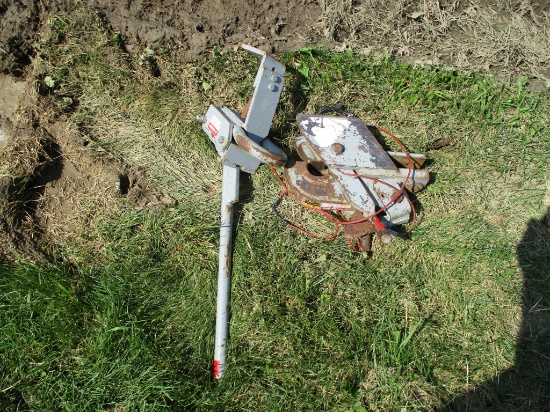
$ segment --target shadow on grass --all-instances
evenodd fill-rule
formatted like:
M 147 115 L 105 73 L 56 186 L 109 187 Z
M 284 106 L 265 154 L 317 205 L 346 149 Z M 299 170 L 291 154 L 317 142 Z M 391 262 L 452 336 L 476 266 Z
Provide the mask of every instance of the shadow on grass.
M 440 411 L 466 411 L 470 412 L 487 411 L 550 411 L 550 207 L 541 220 L 534 219 L 529 222 L 527 229 L 517 248 L 519 264 L 524 275 L 522 324 L 519 332 L 514 366 L 496 377 L 492 381 L 453 400 Z

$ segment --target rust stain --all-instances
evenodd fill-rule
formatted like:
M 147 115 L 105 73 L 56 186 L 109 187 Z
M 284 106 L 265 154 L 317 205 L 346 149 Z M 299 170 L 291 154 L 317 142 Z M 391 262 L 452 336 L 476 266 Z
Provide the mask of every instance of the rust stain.
M 362 252 L 370 252 L 372 249 L 372 241 L 373 237 L 371 233 L 366 235 L 359 238 L 360 242 L 360 245 L 359 250 Z
M 334 179 L 331 175 L 327 174 L 316 175 L 312 174 L 308 168 L 308 163 L 300 160 L 293 160 L 286 165 L 284 173 L 288 188 L 293 196 L 302 202 L 312 202 L 317 204 L 324 203 L 330 203 L 340 205 L 344 208 L 349 208 L 349 203 L 345 197 L 336 194 L 335 189 Z
M 367 235 L 375 233 L 376 230 L 374 224 L 369 220 L 363 222 L 354 224 L 344 225 L 344 232 L 347 237 L 351 239 L 357 239 Z M 365 217 L 361 212 L 356 210 L 349 219 L 351 221 L 355 221 L 360 220 Z
M 235 141 L 240 148 L 258 158 L 263 162 L 277 166 L 283 166 L 286 160 L 286 156 L 281 156 L 268 150 L 264 148 L 247 137 L 237 133 L 234 135 Z
M 407 168 L 409 164 L 409 160 L 405 153 L 399 152 L 387 152 L 391 159 L 398 163 L 400 165 Z M 410 156 L 413 162 L 414 169 L 420 169 L 427 159 L 427 158 L 424 154 L 409 153 Z
M 247 118 L 250 107 L 253 97 L 253 95 L 251 95 L 247 103 L 243 109 L 241 115 L 242 119 L 246 119 Z

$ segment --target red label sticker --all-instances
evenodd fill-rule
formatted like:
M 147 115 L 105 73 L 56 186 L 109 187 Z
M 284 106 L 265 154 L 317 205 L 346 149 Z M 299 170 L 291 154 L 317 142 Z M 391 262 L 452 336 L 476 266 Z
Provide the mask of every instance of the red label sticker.
M 218 134 L 222 124 L 221 123 L 219 119 L 215 116 L 211 116 L 213 117 L 211 119 L 207 126 L 207 129 L 212 133 L 213 137 L 216 137 Z
M 209 122 L 207 126 L 208 130 L 212 133 L 214 137 L 216 137 L 219 131 L 216 128 L 212 122 Z

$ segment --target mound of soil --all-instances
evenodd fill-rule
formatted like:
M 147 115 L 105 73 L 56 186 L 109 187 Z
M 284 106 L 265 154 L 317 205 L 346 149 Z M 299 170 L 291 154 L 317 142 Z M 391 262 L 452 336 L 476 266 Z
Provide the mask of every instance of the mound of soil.
M 205 53 L 213 46 L 233 45 L 241 41 L 254 44 L 271 53 L 278 51 L 287 51 L 320 40 L 312 28 L 321 16 L 321 10 L 316 3 L 250 0 L 244 1 L 201 0 L 135 1 L 118 0 L 114 1 L 99 0 L 98 7 L 111 25 L 114 31 L 121 33 L 129 46 L 139 43 L 152 47 L 163 45 L 175 46 L 182 51 L 185 59 L 192 60 Z
M 46 262 L 53 260 L 54 245 L 62 238 L 66 242 L 76 242 L 73 237 L 95 214 L 116 210 L 121 196 L 125 196 L 136 209 L 148 209 L 174 207 L 177 201 L 166 194 L 148 189 L 144 178 L 136 171 L 126 166 L 120 161 L 108 156 L 101 158 L 93 150 L 89 150 L 81 132 L 68 122 L 64 115 L 56 115 L 48 100 L 41 100 L 31 82 L 14 81 L 11 77 L 0 74 L 0 245 L 0 261 L 8 260 L 22 256 L 29 260 Z
M 18 1 L 4 0 L 0 0 L 0 53 L 1 57 L 0 62 L 0 71 L 17 76 L 22 75 L 25 65 L 29 64 L 33 46 L 39 24 L 39 12 L 37 0 L 22 0 Z
M 121 34 L 127 48 L 131 51 L 136 46 L 155 47 L 167 47 L 178 50 L 182 59 L 188 61 L 199 58 L 215 46 L 234 45 L 241 41 L 249 43 L 271 53 L 293 50 L 315 42 L 325 41 L 315 28 L 322 15 L 319 5 L 313 2 L 256 1 L 186 0 L 151 1 L 141 0 L 133 1 L 119 0 L 113 1 L 99 0 L 91 5 L 114 32 Z M 51 0 L 46 6 L 37 0 L 0 0 L 0 55 L 0 72 L 21 76 L 24 72 L 24 67 L 31 62 L 41 23 L 53 14 L 66 11 L 72 7 L 64 0 Z

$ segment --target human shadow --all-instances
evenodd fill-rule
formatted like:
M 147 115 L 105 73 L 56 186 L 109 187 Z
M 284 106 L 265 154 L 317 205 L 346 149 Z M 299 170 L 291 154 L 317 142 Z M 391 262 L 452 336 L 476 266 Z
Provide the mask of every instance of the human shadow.
M 488 411 L 550 411 L 550 207 L 540 220 L 534 219 L 530 220 L 526 231 L 517 247 L 518 262 L 524 277 L 522 296 L 523 310 L 515 357 L 514 366 L 485 384 L 454 399 L 439 411 L 465 411 L 469 412 Z

